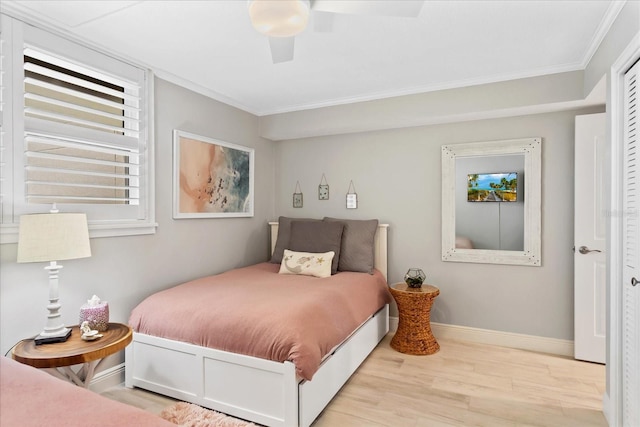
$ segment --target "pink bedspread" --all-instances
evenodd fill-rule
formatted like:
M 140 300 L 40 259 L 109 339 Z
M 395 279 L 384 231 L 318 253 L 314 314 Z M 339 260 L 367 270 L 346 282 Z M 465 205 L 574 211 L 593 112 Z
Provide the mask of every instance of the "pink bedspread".
M 120 427 L 125 426 L 148 427 L 176 427 L 175 425 L 153 414 L 125 404 L 111 400 L 88 390 L 66 382 L 38 369 L 19 363 L 7 357 L 0 357 L 0 426 L 39 427 L 61 426 L 68 427 Z
M 132 311 L 129 323 L 136 332 L 281 362 L 288 360 L 293 362 L 300 377 L 310 380 L 319 367 L 322 358 L 345 339 L 360 325 L 390 300 L 387 284 L 381 273 L 376 270 L 373 275 L 363 273 L 341 272 L 328 278 L 278 274 L 279 264 L 262 263 L 191 281 L 157 293 L 147 298 Z

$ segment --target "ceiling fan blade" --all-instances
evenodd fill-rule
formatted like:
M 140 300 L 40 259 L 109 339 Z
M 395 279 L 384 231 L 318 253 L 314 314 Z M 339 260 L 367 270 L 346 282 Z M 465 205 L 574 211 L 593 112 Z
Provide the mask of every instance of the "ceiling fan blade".
M 369 15 L 384 16 L 407 17 L 417 17 L 420 13 L 425 0 L 379 0 L 373 1 L 351 0 L 313 0 L 311 7 L 313 11 L 329 12 L 346 14 Z
M 333 30 L 334 20 L 335 14 L 331 12 L 313 11 L 312 17 L 314 29 L 314 31 L 319 32 L 330 32 Z
M 283 62 L 287 62 L 293 60 L 294 51 L 294 47 L 295 37 L 268 37 L 272 58 L 274 64 Z

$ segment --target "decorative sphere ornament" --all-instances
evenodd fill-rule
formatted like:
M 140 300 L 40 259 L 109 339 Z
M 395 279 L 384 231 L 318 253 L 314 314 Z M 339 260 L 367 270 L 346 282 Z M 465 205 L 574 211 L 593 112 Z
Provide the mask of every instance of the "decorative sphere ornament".
M 410 268 L 405 275 L 404 278 L 405 283 L 411 288 L 420 288 L 424 282 L 426 276 L 422 269 L 416 268 Z

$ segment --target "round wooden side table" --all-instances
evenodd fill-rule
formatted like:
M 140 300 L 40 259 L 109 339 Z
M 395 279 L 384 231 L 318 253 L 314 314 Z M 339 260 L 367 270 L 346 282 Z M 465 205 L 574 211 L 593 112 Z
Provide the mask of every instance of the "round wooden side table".
M 423 285 L 419 288 L 412 288 L 403 282 L 390 285 L 390 291 L 397 304 L 399 313 L 399 321 L 397 330 L 390 343 L 392 348 L 402 353 L 417 355 L 428 355 L 438 352 L 440 347 L 432 333 L 430 322 L 430 311 L 434 301 L 440 292 L 437 287 L 429 285 Z
M 128 325 L 117 323 L 109 323 L 108 329 L 102 333 L 102 337 L 93 341 L 85 341 L 81 339 L 81 333 L 78 325 L 71 327 L 72 331 L 71 335 L 66 342 L 35 345 L 34 339 L 25 339 L 14 346 L 11 351 L 12 358 L 21 363 L 46 370 L 53 375 L 81 386 L 88 387 L 96 369 L 104 358 L 125 348 L 132 340 L 132 330 Z M 75 372 L 70 366 L 82 364 L 81 368 Z

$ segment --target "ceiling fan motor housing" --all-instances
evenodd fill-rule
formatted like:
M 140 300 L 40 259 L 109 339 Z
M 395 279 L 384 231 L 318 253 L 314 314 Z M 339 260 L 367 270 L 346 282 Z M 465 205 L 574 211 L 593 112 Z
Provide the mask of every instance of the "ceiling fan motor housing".
M 290 37 L 299 33 L 305 29 L 309 20 L 310 2 L 307 0 L 249 0 L 249 13 L 252 24 L 256 30 L 270 37 Z

